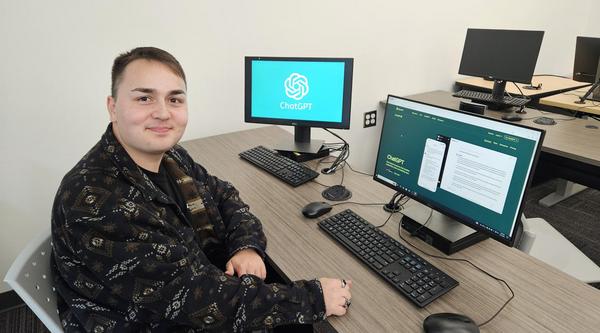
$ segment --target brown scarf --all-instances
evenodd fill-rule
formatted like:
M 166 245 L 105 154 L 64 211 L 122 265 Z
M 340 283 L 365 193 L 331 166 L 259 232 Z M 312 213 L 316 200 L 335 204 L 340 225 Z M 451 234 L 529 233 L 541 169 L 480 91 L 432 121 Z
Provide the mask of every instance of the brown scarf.
M 220 243 L 214 229 L 214 227 L 210 220 L 201 195 L 200 194 L 193 178 L 189 176 L 181 170 L 176 161 L 173 158 L 166 156 L 166 164 L 167 170 L 175 179 L 178 185 L 189 212 L 189 220 L 203 248 L 210 244 Z

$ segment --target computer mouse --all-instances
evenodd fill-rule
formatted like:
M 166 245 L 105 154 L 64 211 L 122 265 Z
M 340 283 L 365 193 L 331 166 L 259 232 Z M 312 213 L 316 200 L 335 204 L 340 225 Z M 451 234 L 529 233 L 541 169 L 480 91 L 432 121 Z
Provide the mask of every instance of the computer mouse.
M 424 320 L 423 325 L 424 331 L 427 333 L 476 333 L 480 331 L 476 323 L 468 317 L 463 315 L 452 313 L 437 313 L 429 316 Z
M 537 124 L 546 125 L 555 125 L 556 123 L 556 122 L 553 118 L 545 117 L 539 117 L 533 120 L 533 122 Z
M 317 218 L 331 211 L 332 207 L 331 205 L 325 202 L 313 202 L 308 204 L 302 209 L 302 213 L 305 217 L 312 218 Z
M 501 117 L 503 120 L 512 121 L 521 121 L 522 119 L 522 117 L 516 114 L 509 114 Z

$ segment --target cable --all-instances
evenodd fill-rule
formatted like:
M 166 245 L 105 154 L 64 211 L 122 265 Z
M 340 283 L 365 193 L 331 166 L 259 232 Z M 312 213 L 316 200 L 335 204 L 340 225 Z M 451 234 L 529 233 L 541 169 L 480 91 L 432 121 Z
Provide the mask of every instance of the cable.
M 396 210 L 391 210 L 389 215 L 387 219 L 385 220 L 383 224 L 376 226 L 373 227 L 377 228 L 381 228 L 385 226 L 394 214 L 399 212 L 403 210 L 403 205 L 410 199 L 408 199 L 402 203 L 399 202 L 404 199 L 407 196 L 403 195 L 399 195 L 396 200 L 395 200 L 393 205 L 396 206 L 400 206 L 400 209 Z M 383 204 L 387 206 L 388 203 Z M 396 194 L 393 196 L 396 197 Z M 397 194 L 399 193 L 398 191 Z
M 349 157 L 349 144 L 341 137 L 337 134 L 326 128 L 322 129 L 326 131 L 333 135 L 339 139 L 343 142 L 343 145 L 341 149 L 341 153 L 338 155 L 336 159 L 329 168 L 328 168 L 326 173 L 335 172 L 338 167 Z
M 350 201 L 346 201 L 344 202 L 340 202 L 332 204 L 331 203 L 332 208 L 334 206 L 345 204 L 351 204 L 367 206 L 378 206 L 387 204 L 385 203 L 363 203 Z
M 512 300 L 515 296 L 514 292 L 508 283 L 504 280 L 495 276 L 481 268 L 476 265 L 470 261 L 466 259 L 462 258 L 453 258 L 440 256 L 432 254 L 420 249 L 410 242 L 403 237 L 401 233 L 401 223 L 399 223 L 398 228 L 398 235 L 404 242 L 408 244 L 413 248 L 426 255 L 430 257 L 444 260 L 465 262 L 469 264 L 476 269 L 497 281 L 502 282 L 509 290 L 511 294 L 510 298 L 502 305 L 498 311 L 487 320 L 480 324 L 478 324 L 478 327 L 482 327 L 492 321 Z
M 419 231 L 423 228 L 427 226 L 430 221 L 432 217 L 434 209 L 430 208 L 430 213 L 427 219 L 424 224 L 420 225 L 418 228 L 411 232 L 410 233 L 411 237 L 414 237 L 418 232 Z
M 361 174 L 372 177 L 374 175 L 366 173 L 355 170 L 351 167 L 350 163 L 346 161 L 345 163 L 347 164 L 351 171 L 353 171 L 353 172 Z
M 327 188 L 331 187 L 330 185 L 326 185 L 319 182 L 314 179 L 311 181 L 319 185 Z
M 553 74 L 534 74 L 533 77 L 542 76 L 561 77 L 559 78 L 571 79 L 570 77 L 564 76 Z
M 386 225 L 391 218 L 396 212 L 392 211 L 389 215 L 387 219 L 385 220 L 383 224 L 376 226 L 373 227 L 377 228 L 381 228 Z
M 525 96 L 522 91 L 520 87 L 513 81 L 511 81 L 517 88 L 519 91 L 521 95 L 521 97 L 526 98 L 524 99 L 529 99 L 529 97 Z

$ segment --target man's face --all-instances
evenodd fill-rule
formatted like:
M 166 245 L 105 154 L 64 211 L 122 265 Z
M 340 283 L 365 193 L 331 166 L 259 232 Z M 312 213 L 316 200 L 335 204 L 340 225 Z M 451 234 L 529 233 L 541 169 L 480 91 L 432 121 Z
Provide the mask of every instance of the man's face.
M 139 59 L 128 64 L 123 72 L 115 97 L 109 96 L 107 100 L 107 105 L 115 135 L 133 159 L 139 163 L 153 157 L 160 156 L 174 146 L 181 138 L 186 127 L 188 118 L 187 111 L 186 88 L 185 82 L 168 67 L 160 62 Z

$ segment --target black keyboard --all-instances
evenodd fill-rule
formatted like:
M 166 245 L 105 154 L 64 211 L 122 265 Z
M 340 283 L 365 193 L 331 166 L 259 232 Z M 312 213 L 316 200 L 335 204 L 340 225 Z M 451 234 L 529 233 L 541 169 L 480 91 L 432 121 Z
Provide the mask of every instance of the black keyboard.
M 348 209 L 319 222 L 319 226 L 333 238 L 340 243 L 393 286 L 417 306 L 424 307 L 459 284 L 458 282 L 380 230 L 376 228 L 351 210 Z
M 525 105 L 531 100 L 527 98 L 503 96 L 502 99 L 495 99 L 491 93 L 482 92 L 467 90 L 461 90 L 453 94 L 454 98 L 455 97 L 470 99 L 477 102 L 477 101 L 481 102 L 501 104 L 520 107 Z
M 319 174 L 315 171 L 301 164 L 286 157 L 280 155 L 274 151 L 261 146 L 258 146 L 240 153 L 239 156 L 243 159 L 268 172 L 283 181 L 295 187 L 316 178 Z

